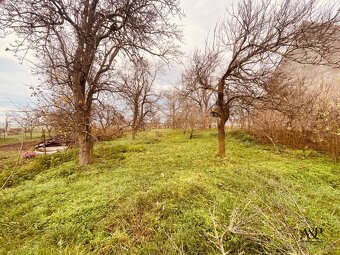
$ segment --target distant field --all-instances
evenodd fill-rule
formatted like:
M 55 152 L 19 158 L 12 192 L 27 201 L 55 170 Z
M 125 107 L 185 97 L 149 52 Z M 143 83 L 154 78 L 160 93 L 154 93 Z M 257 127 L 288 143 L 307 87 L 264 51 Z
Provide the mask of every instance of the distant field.
M 222 254 L 222 250 L 227 254 L 338 254 L 340 218 L 339 189 L 340 164 L 335 163 L 325 156 L 311 151 L 306 153 L 290 150 L 279 154 L 274 148 L 256 144 L 250 136 L 241 132 L 228 133 L 226 144 L 227 154 L 225 160 L 217 157 L 217 139 L 215 131 L 207 131 L 195 134 L 193 139 L 179 131 L 160 130 L 140 134 L 135 142 L 127 138 L 97 144 L 95 150 L 95 164 L 82 168 L 77 165 L 77 150 L 18 162 L 20 166 L 12 173 L 17 157 L 15 152 L 0 152 L 0 188 L 12 172 L 6 187 L 0 191 L 0 254 Z M 314 233 L 318 227 L 318 239 L 308 239 L 305 231 Z
M 12 135 L 6 136 L 4 140 L 4 138 L 3 135 L 0 135 L 0 146 L 3 145 L 13 144 L 20 143 L 23 141 L 26 142 L 39 140 L 41 137 L 41 132 L 33 132 L 31 140 L 30 135 L 28 132 L 26 135 L 26 139 L 24 134 Z

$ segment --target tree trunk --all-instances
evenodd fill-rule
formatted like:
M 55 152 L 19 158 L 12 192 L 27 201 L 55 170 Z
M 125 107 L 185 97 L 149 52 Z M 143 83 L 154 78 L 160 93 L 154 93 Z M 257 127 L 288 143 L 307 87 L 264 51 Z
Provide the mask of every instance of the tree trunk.
M 192 128 L 190 132 L 190 138 L 189 136 L 190 140 L 193 139 L 193 135 L 194 129 Z
M 43 144 L 44 151 L 44 155 L 46 155 L 46 138 L 45 131 L 46 130 L 42 129 L 42 138 L 43 142 L 44 146 Z
M 85 91 L 84 86 L 80 86 L 75 92 L 75 98 L 77 103 L 76 106 L 77 126 L 77 130 L 79 150 L 79 165 L 88 165 L 93 163 L 93 153 L 94 139 L 91 133 L 90 116 L 91 118 L 91 101 L 86 103 L 85 95 Z
M 219 151 L 219 155 L 220 157 L 224 157 L 225 155 L 225 125 L 226 121 L 224 119 L 220 118 L 218 122 L 218 133 Z
M 135 127 L 132 127 L 132 140 L 135 140 L 136 136 L 136 134 L 137 132 Z
M 336 135 L 335 136 L 335 153 L 334 151 L 335 157 L 335 161 L 337 164 L 339 157 L 338 147 L 339 143 L 339 139 L 338 137 L 340 136 Z
M 223 81 L 221 80 L 218 85 L 218 94 L 217 101 L 216 105 L 218 106 L 218 112 L 219 116 L 218 125 L 218 132 L 219 152 L 219 156 L 224 158 L 225 154 L 225 125 L 230 116 L 229 105 L 228 103 L 225 103 L 224 96 L 224 88 Z
M 80 151 L 79 156 L 79 164 L 81 165 L 85 165 L 92 164 L 93 162 L 93 147 L 94 143 L 93 139 L 89 133 L 85 133 L 83 132 L 79 134 L 78 135 L 78 139 Z
M 51 129 L 48 129 L 47 127 L 48 135 L 49 140 L 51 137 Z
M 138 125 L 137 121 L 139 112 L 138 105 L 138 103 L 136 102 L 134 102 L 134 106 L 133 110 L 134 108 L 132 123 L 132 140 L 135 140 L 137 131 L 138 129 Z

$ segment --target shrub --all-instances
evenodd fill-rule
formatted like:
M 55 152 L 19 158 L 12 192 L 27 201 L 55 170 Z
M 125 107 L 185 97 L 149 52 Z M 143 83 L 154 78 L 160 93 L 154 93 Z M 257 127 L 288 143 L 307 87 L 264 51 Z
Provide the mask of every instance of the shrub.
M 255 143 L 256 140 L 255 140 L 254 136 L 253 136 L 249 133 L 243 130 L 239 129 L 235 130 L 230 131 L 230 135 L 243 142 L 250 143 Z
M 64 163 L 67 162 L 74 160 L 77 158 L 77 150 L 67 150 L 69 151 L 62 152 L 58 152 L 54 154 L 47 155 L 43 155 L 39 157 L 37 157 L 35 162 L 37 167 L 42 169 L 43 170 L 47 169 L 51 167 L 55 167 Z

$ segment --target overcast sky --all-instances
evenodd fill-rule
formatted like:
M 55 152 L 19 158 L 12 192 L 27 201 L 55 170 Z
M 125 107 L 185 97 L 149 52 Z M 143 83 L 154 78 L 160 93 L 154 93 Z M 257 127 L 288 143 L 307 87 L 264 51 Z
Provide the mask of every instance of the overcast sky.
M 37 77 L 30 75 L 29 67 L 27 63 L 20 65 L 18 60 L 14 57 L 12 53 L 5 50 L 13 39 L 13 38 L 0 39 L 0 122 L 0 126 L 3 121 L 4 112 L 17 107 L 23 107 L 33 101 L 31 100 L 29 86 L 31 85 L 38 84 Z M 204 46 L 205 39 L 209 32 L 212 31 L 218 19 L 224 16 L 226 6 L 231 3 L 231 0 L 182 0 L 181 4 L 186 16 L 183 18 L 182 22 L 185 42 L 182 48 L 184 52 L 188 53 L 194 49 Z M 158 80 L 159 86 L 170 86 L 176 83 L 180 76 L 180 68 L 175 66 L 166 72 Z

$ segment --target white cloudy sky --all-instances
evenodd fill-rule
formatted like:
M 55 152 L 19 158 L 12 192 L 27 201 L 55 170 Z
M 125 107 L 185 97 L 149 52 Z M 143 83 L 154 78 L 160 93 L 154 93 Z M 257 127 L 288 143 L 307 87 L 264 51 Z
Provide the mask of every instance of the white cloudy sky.
M 0 124 L 3 120 L 4 112 L 5 112 L 16 107 L 23 107 L 31 102 L 29 86 L 38 83 L 37 78 L 30 75 L 30 71 L 27 63 L 20 65 L 18 60 L 9 52 L 4 51 L 9 44 L 11 39 L 8 38 L 4 39 L 0 39 Z M 231 1 L 229 0 L 182 0 L 182 7 L 186 15 L 181 22 L 183 27 L 185 43 L 183 46 L 183 51 L 188 52 L 192 51 L 194 48 L 202 46 L 208 33 L 214 28 L 215 24 L 219 18 L 223 17 L 226 7 Z M 171 69 L 165 72 L 163 76 L 158 79 L 161 85 L 169 85 L 174 84 L 179 77 L 180 73 L 179 68 L 175 66 Z

